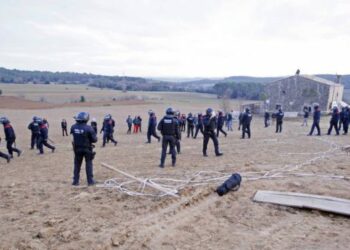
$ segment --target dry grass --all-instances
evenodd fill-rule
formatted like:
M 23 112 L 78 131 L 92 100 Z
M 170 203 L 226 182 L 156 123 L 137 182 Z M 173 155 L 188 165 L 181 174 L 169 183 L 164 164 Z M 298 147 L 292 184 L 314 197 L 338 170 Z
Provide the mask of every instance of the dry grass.
M 130 197 L 115 191 L 85 186 L 86 178 L 83 170 L 81 177 L 81 188 L 71 188 L 73 154 L 70 145 L 71 138 L 60 136 L 60 120 L 65 117 L 71 125 L 73 116 L 81 107 L 66 107 L 51 109 L 25 110 L 2 110 L 12 121 L 17 133 L 17 146 L 26 150 L 23 156 L 8 164 L 0 160 L 0 193 L 1 197 L 0 212 L 0 249 L 109 249 L 116 247 L 125 249 L 348 249 L 350 225 L 348 218 L 311 211 L 299 210 L 251 202 L 251 198 L 258 189 L 302 192 L 340 197 L 350 199 L 349 182 L 312 178 L 292 178 L 269 181 L 244 182 L 238 192 L 219 197 L 213 191 L 216 185 L 185 189 L 179 199 L 169 198 L 156 199 L 137 197 Z M 160 98 L 153 104 L 99 107 L 86 107 L 89 112 L 100 121 L 105 113 L 111 113 L 117 120 L 117 138 L 119 142 L 117 148 L 110 145 L 100 149 L 101 141 L 96 146 L 95 177 L 99 182 L 119 175 L 100 167 L 99 163 L 105 162 L 140 177 L 160 176 L 185 178 L 200 170 L 214 170 L 228 173 L 267 170 L 289 163 L 293 164 L 306 161 L 311 156 L 303 154 L 287 155 L 286 153 L 314 153 L 327 150 L 329 146 L 313 137 L 305 137 L 309 128 L 301 127 L 298 121 L 286 121 L 283 134 L 275 134 L 272 128 L 264 129 L 262 119 L 254 117 L 251 140 L 240 140 L 238 131 L 231 132 L 227 138 L 220 137 L 220 146 L 225 155 L 216 159 L 210 143 L 208 159 L 201 156 L 202 137 L 196 140 L 184 138 L 182 142 L 183 152 L 178 158 L 177 168 L 170 167 L 170 158 L 165 169 L 159 169 L 160 144 L 156 142 L 146 146 L 146 133 L 135 135 L 126 135 L 125 116 L 139 114 L 145 118 L 143 124 L 145 130 L 147 110 L 154 109 L 159 119 L 167 106 L 172 105 L 185 113 L 203 111 L 208 105 L 218 109 L 220 102 L 214 97 L 204 95 L 161 93 L 142 94 Z M 46 116 L 50 123 L 50 137 L 56 142 L 57 152 L 38 156 L 35 151 L 28 150 L 30 133 L 26 128 L 33 115 Z M 337 153 L 306 167 L 303 171 L 328 174 L 349 175 L 348 156 L 339 149 Z M 322 137 L 342 145 L 348 145 L 348 136 Z M 64 95 L 51 93 L 47 97 L 60 99 Z M 45 95 L 45 90 L 40 93 L 33 91 L 31 97 Z M 329 123 L 324 117 L 322 127 L 323 133 Z M 109 95 L 104 91 L 97 99 Z M 11 95 L 16 96 L 15 90 Z

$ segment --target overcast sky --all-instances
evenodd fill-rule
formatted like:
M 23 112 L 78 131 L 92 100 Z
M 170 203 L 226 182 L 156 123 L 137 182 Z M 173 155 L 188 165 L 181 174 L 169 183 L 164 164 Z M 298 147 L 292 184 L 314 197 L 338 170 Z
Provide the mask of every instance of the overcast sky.
M 294 74 L 297 68 L 301 68 L 301 73 L 350 73 L 350 0 L 109 0 L 40 0 L 0 0 L 0 67 L 57 71 L 72 71 L 116 75 L 148 76 L 217 77 L 236 75 L 270 76 Z

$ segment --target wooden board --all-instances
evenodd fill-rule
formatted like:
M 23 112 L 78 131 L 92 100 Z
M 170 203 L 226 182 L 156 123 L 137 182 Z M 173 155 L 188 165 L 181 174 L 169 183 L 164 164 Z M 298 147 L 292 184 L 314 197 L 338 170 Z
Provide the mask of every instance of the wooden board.
M 302 208 L 316 209 L 328 212 L 350 216 L 350 200 L 337 198 L 333 197 L 316 195 L 304 194 L 302 193 L 284 192 L 266 191 L 258 190 L 253 199 L 254 201 L 261 202 L 270 203 L 288 206 Z

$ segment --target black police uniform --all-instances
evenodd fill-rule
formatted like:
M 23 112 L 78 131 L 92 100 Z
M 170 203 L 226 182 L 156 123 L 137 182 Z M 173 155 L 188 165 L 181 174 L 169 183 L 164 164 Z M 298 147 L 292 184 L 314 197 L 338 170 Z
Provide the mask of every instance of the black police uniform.
M 111 141 L 115 144 L 113 145 L 117 145 L 117 141 L 115 140 L 114 139 L 113 134 L 114 132 L 115 122 L 114 120 L 110 118 L 111 119 L 105 119 L 103 123 L 103 125 L 101 129 L 101 133 L 103 130 L 103 146 L 102 144 L 103 148 L 108 141 Z
M 168 145 L 170 146 L 170 150 L 172 155 L 172 165 L 175 166 L 176 162 L 176 153 L 175 149 L 176 139 L 179 139 L 179 125 L 177 121 L 173 115 L 166 115 L 159 123 L 157 128 L 161 133 L 163 137 L 162 140 L 162 150 L 160 163 L 160 167 L 164 167 L 164 164 Z
M 200 130 L 202 134 L 204 134 L 203 123 L 203 116 L 204 115 L 200 114 L 198 116 L 198 122 L 196 126 L 196 129 L 194 138 L 197 138 L 198 133 Z
M 242 130 L 242 139 L 246 138 L 245 137 L 246 132 L 247 134 L 249 139 L 251 137 L 251 133 L 250 126 L 252 118 L 252 113 L 251 115 L 250 111 L 247 111 L 243 113 L 241 118 Z
M 190 134 L 193 139 L 194 135 L 194 117 L 191 115 L 190 114 L 187 118 L 187 138 L 191 137 L 190 136 Z
M 94 129 L 90 126 L 83 122 L 78 122 L 72 126 L 70 132 L 73 136 L 73 148 L 75 157 L 74 158 L 74 170 L 73 185 L 79 185 L 79 180 L 81 167 L 83 159 L 85 158 L 86 168 L 87 181 L 89 185 L 93 185 L 95 183 L 93 177 L 93 159 L 95 154 L 93 151 L 93 143 L 97 143 L 97 137 Z
M 268 127 L 269 126 L 270 114 L 270 113 L 266 111 L 264 115 L 264 121 L 265 127 Z
M 45 146 L 50 149 L 51 149 L 53 153 L 55 149 L 55 147 L 48 143 L 48 130 L 47 123 L 40 122 L 40 132 L 37 147 L 39 150 L 40 154 L 43 154 L 44 152 L 43 146 Z
M 319 124 L 320 123 L 321 113 L 319 109 L 317 108 L 319 107 L 315 107 L 314 109 L 313 118 L 313 122 L 309 135 L 310 137 L 313 133 L 315 128 L 316 128 L 318 133 L 317 134 L 319 137 L 321 134 L 321 132 Z
M 282 131 L 282 126 L 283 122 L 284 114 L 282 110 L 281 110 L 277 112 L 276 115 L 276 133 L 281 133 Z
M 28 125 L 28 129 L 31 130 L 31 149 L 34 149 L 34 145 L 38 146 L 37 145 L 38 139 L 39 139 L 40 129 L 38 121 L 35 120 L 33 121 Z
M 225 118 L 222 113 L 219 113 L 218 119 L 217 130 L 217 137 L 219 137 L 219 132 L 223 133 L 226 138 L 227 134 L 223 129 L 224 124 L 225 120 Z
M 62 133 L 63 136 L 68 136 L 67 129 L 67 122 L 66 121 L 62 121 L 61 123 Z
M 91 121 L 90 125 L 91 123 L 91 126 L 97 135 L 98 128 L 97 127 L 97 122 L 95 121 Z
M 330 122 L 330 128 L 329 126 L 328 133 L 326 134 L 330 135 L 332 131 L 333 128 L 333 126 L 336 132 L 336 135 L 339 135 L 338 123 L 339 121 L 339 114 L 338 109 L 334 109 L 332 113 L 332 116 Z
M 348 132 L 349 125 L 350 115 L 350 109 L 347 107 L 346 107 L 344 112 L 343 125 L 343 129 L 344 133 L 342 134 L 346 135 Z
M 151 143 L 151 138 L 152 136 L 156 138 L 159 142 L 160 141 L 160 137 L 158 136 L 156 132 L 157 120 L 156 115 L 152 113 L 149 118 L 147 134 L 147 142 L 150 143 Z M 131 132 L 131 129 L 130 130 Z
M 14 144 L 16 140 L 16 136 L 13 128 L 10 123 L 4 123 L 4 129 L 5 137 L 7 144 L 7 149 L 9 154 L 12 159 L 13 155 L 13 152 L 16 152 L 20 157 L 21 152 L 22 151 L 18 149 L 14 147 L 13 148 L 13 143 Z
M 209 115 L 205 115 L 203 118 L 204 131 L 203 148 L 203 155 L 206 156 L 207 156 L 207 148 L 209 140 L 210 139 L 212 139 L 213 143 L 214 143 L 215 153 L 218 156 L 222 155 L 219 151 L 219 145 L 217 137 L 215 131 L 217 125 L 216 124 L 216 117 L 212 117 Z

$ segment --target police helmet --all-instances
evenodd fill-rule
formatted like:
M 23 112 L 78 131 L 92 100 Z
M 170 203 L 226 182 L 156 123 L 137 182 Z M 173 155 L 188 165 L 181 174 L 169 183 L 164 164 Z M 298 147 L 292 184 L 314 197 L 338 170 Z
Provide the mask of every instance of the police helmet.
M 37 116 L 33 116 L 32 120 L 35 121 L 37 121 L 38 117 Z
M 1 117 L 0 119 L 0 123 L 5 124 L 11 123 L 10 122 L 7 117 Z
M 333 111 L 338 111 L 338 107 L 336 106 L 334 106 L 333 109 Z
M 206 114 L 210 116 L 213 114 L 213 109 L 212 108 L 209 108 L 206 110 Z
M 109 114 L 107 114 L 106 116 L 105 114 L 104 120 L 108 120 L 112 118 L 113 117 Z
M 80 112 L 73 118 L 78 122 L 88 122 L 89 118 L 89 113 L 85 112 Z
M 167 107 L 166 114 L 167 115 L 174 115 L 174 111 L 170 106 L 168 109 Z
M 245 110 L 246 112 L 250 112 L 250 108 L 248 106 Z

